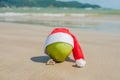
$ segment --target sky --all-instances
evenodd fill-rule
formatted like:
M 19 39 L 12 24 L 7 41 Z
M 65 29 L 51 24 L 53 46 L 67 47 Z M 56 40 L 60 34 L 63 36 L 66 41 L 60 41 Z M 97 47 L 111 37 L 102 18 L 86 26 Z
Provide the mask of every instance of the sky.
M 97 4 L 104 8 L 109 8 L 116 9 L 120 9 L 120 0 L 58 0 L 61 1 L 78 1 L 82 3 L 86 3 Z

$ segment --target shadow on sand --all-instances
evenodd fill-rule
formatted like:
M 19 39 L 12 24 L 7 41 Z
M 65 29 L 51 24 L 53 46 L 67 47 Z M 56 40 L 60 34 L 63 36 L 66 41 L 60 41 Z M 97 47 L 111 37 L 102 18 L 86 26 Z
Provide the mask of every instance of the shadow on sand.
M 46 63 L 50 58 L 47 56 L 35 56 L 37 57 L 33 57 L 30 59 L 34 62 Z
M 34 56 L 36 57 L 32 57 L 31 60 L 34 62 L 46 63 L 50 58 L 48 57 L 50 56 Z M 76 62 L 74 60 L 69 57 L 66 59 L 66 61 L 71 62 Z

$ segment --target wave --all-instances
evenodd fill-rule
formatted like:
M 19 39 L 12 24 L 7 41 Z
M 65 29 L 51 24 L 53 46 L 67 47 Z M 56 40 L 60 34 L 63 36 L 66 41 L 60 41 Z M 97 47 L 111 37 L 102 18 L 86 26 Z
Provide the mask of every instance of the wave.
M 0 17 L 2 17 L 7 16 L 5 17 L 10 16 L 40 16 L 53 17 L 63 17 L 67 16 L 78 17 L 84 17 L 89 15 L 87 14 L 83 14 L 69 13 L 68 14 L 62 13 L 17 13 L 11 12 L 7 12 L 5 13 L 0 13 Z

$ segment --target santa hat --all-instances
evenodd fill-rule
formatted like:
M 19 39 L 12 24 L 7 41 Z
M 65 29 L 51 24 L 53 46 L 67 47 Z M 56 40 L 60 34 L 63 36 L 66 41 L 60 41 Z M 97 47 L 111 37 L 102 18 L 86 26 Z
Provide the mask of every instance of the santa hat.
M 51 44 L 57 42 L 64 42 L 69 44 L 72 45 L 73 49 L 72 50 L 73 56 L 77 65 L 77 66 L 81 67 L 85 66 L 86 62 L 81 48 L 77 40 L 77 39 L 68 29 L 64 28 L 55 28 L 49 35 L 46 40 L 44 47 L 45 52 L 46 51 L 46 47 Z

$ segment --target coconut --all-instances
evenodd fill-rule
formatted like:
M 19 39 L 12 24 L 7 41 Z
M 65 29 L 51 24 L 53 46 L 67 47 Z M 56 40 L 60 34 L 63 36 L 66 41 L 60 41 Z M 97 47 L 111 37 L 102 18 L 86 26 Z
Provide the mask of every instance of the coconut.
M 51 58 L 56 62 L 61 62 L 65 61 L 68 56 L 69 56 L 72 51 L 72 45 L 71 45 L 67 43 L 61 42 L 58 42 L 51 44 L 46 47 L 47 52 L 50 57 Z

